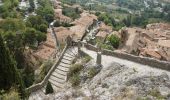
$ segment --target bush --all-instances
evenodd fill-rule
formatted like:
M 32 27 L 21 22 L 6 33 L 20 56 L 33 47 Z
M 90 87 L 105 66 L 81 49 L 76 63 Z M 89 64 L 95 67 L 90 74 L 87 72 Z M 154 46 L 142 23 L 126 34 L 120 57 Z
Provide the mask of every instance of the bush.
M 54 92 L 52 86 L 50 82 L 48 82 L 46 88 L 46 93 L 44 94 L 50 94 Z
M 78 86 L 79 85 L 81 80 L 80 81 L 80 77 L 78 73 L 74 74 L 73 74 L 71 78 L 70 76 L 70 81 L 73 87 Z
M 42 24 L 39 26 L 39 30 L 42 32 L 47 33 L 47 30 L 48 26 L 44 24 Z
M 86 55 L 83 59 L 83 63 L 85 63 L 89 62 L 92 58 L 91 57 L 87 55 L 87 57 Z
M 20 98 L 19 94 L 16 89 L 11 89 L 9 92 L 4 94 L 0 95 L 0 100 L 20 100 Z
M 67 16 L 73 19 L 76 19 L 80 17 L 80 13 L 82 12 L 77 12 L 77 9 L 76 8 L 64 7 L 63 8 L 62 13 L 66 16 Z
M 102 43 L 98 43 L 98 47 L 101 47 L 103 49 L 114 50 L 114 49 L 111 45 Z
M 50 61 L 43 62 L 45 63 L 41 66 L 40 73 L 36 79 L 35 77 L 35 83 L 38 83 L 42 81 L 52 66 L 53 64 L 53 62 L 49 60 Z
M 78 71 L 81 71 L 83 67 L 81 64 L 75 64 L 71 66 L 70 69 L 69 76 L 73 76 L 75 74 L 80 72 Z
M 108 40 L 114 48 L 118 48 L 120 43 L 120 38 L 117 36 L 112 34 L 108 39 Z
M 88 70 L 88 74 L 89 76 L 87 77 L 92 78 L 98 73 L 98 72 L 96 68 L 91 68 Z

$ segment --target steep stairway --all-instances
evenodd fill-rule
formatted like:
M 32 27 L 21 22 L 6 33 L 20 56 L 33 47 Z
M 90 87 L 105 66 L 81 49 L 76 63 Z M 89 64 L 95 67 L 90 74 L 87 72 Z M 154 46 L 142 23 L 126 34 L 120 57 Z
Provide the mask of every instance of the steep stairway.
M 76 47 L 70 47 L 72 48 L 68 48 L 65 53 L 61 61 L 58 66 L 57 66 L 55 70 L 50 76 L 48 80 L 49 80 L 53 88 L 54 92 L 54 94 L 59 91 L 62 90 L 62 89 L 64 86 L 67 79 L 67 73 L 69 72 L 69 68 L 73 60 L 76 56 L 78 53 L 78 48 Z M 45 87 L 41 89 L 36 91 L 36 92 L 31 93 L 29 97 L 29 100 L 46 100 L 45 89 Z

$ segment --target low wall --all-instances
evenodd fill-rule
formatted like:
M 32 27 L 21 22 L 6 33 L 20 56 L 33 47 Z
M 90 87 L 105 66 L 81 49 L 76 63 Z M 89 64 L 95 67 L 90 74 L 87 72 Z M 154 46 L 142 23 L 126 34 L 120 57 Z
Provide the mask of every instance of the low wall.
M 145 57 L 141 57 L 125 53 L 115 52 L 116 51 L 104 50 L 106 49 L 102 50 L 102 54 L 110 56 L 118 57 L 119 58 L 124 59 L 135 62 L 145 65 L 148 65 L 155 68 L 159 68 L 161 69 L 170 71 L 170 62 L 157 60 L 157 59 Z M 85 43 L 81 42 L 85 45 L 83 46 L 90 50 L 98 52 L 96 51 L 98 51 L 97 47 L 94 46 L 90 44 Z
M 64 55 L 64 54 L 66 51 L 68 47 L 68 45 L 66 45 L 61 54 L 59 58 L 54 64 L 49 71 L 41 83 L 35 84 L 26 89 L 27 92 L 30 93 L 38 90 L 39 89 L 40 89 L 46 85 L 50 76 L 52 73 L 56 68 L 58 66 Z

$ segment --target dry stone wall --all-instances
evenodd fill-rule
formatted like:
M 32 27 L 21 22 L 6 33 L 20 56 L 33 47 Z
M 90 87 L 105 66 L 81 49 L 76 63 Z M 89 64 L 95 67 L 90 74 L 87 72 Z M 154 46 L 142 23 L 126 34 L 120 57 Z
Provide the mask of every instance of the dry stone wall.
M 145 57 L 141 57 L 125 53 L 115 52 L 116 51 L 104 50 L 106 49 L 102 50 L 102 54 L 116 57 L 123 59 L 124 59 L 135 62 L 145 65 L 151 66 L 152 67 L 159 68 L 161 69 L 170 71 L 170 62 L 157 60 L 157 59 Z M 84 43 L 83 42 L 84 46 L 85 47 L 90 50 L 98 52 L 98 48 L 90 44 Z

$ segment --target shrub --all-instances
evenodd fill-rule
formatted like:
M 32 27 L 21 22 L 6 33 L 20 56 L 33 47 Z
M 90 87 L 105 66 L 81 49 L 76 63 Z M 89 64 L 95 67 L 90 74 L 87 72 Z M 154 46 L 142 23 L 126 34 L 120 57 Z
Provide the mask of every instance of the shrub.
M 73 76 L 75 74 L 80 72 L 78 71 L 81 71 L 83 67 L 81 64 L 75 64 L 71 66 L 70 69 L 69 76 Z
M 20 100 L 20 98 L 19 94 L 16 89 L 9 89 L 11 90 L 7 93 L 0 95 L 0 100 Z
M 73 19 L 76 19 L 80 17 L 80 13 L 82 12 L 77 12 L 77 9 L 76 8 L 64 7 L 62 11 L 62 12 L 64 15 L 69 17 Z
M 78 73 L 74 74 L 73 74 L 71 78 L 70 76 L 70 81 L 73 87 L 78 86 L 79 85 L 81 80 L 80 81 L 80 77 Z
M 162 95 L 161 94 L 159 90 L 157 89 L 153 89 L 151 90 L 150 90 L 149 94 L 154 97 L 155 97 L 160 100 L 162 100 L 166 98 Z
M 88 74 L 89 76 L 87 77 L 92 78 L 98 73 L 98 72 L 96 68 L 91 68 L 88 70 Z
M 120 39 L 118 36 L 112 34 L 109 38 L 108 36 L 108 40 L 114 48 L 118 48 L 119 47 Z
M 54 92 L 52 86 L 50 82 L 48 82 L 46 88 L 46 92 L 45 90 L 46 93 L 44 94 L 50 94 Z
M 91 57 L 87 55 L 87 57 L 86 55 L 83 59 L 83 63 L 85 63 L 89 62 L 92 58 Z
M 111 45 L 98 42 L 98 47 L 101 47 L 103 49 L 114 50 L 114 49 Z
M 53 62 L 49 60 L 50 61 L 43 62 L 45 63 L 41 66 L 40 73 L 36 79 L 35 77 L 35 83 L 38 83 L 42 81 L 52 66 L 53 64 Z

